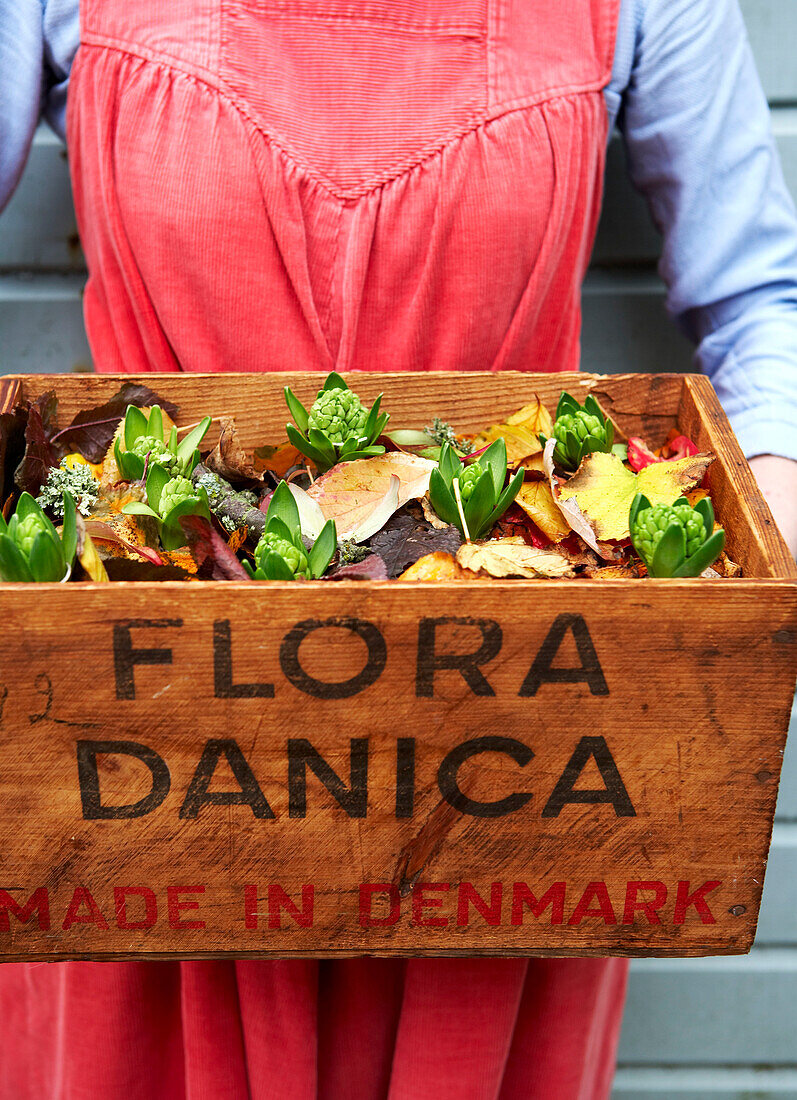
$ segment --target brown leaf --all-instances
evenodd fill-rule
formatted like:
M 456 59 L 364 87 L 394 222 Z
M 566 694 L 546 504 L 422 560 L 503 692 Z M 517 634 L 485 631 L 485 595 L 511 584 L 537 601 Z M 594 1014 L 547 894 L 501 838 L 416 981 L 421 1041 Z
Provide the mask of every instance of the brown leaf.
M 155 581 L 159 582 L 176 581 L 194 581 L 196 578 L 186 571 L 173 564 L 166 564 L 157 566 L 149 562 L 139 561 L 123 558 L 113 558 L 104 562 L 111 582 L 122 581 Z
M 440 530 L 444 530 L 453 525 L 445 523 L 437 514 L 432 507 L 428 491 L 420 500 L 424 518 L 436 529 Z
M 123 521 L 131 520 L 130 527 L 120 521 L 115 526 L 93 517 L 86 519 L 84 525 L 87 533 L 97 545 L 101 547 L 107 555 L 147 561 L 158 566 L 163 563 L 157 551 L 142 542 L 134 542 L 127 539 L 122 532 L 126 531 L 143 540 L 144 535 L 131 516 L 123 516 Z
M 480 542 L 463 544 L 457 554 L 457 560 L 460 565 L 475 572 L 484 571 L 497 578 L 516 576 L 532 579 L 539 577 L 557 578 L 574 576 L 574 572 L 568 560 L 557 551 L 536 548 L 527 545 L 523 539 L 511 537 Z
M 234 417 L 220 417 L 219 439 L 215 448 L 204 461 L 207 467 L 225 479 L 233 481 L 247 480 L 262 483 L 263 474 L 258 470 L 241 445 Z
M 11 488 L 13 473 L 22 459 L 25 449 L 25 429 L 27 421 L 27 414 L 23 406 L 17 406 L 13 411 L 0 413 L 0 501 L 4 500 L 4 493 L 6 485 Z

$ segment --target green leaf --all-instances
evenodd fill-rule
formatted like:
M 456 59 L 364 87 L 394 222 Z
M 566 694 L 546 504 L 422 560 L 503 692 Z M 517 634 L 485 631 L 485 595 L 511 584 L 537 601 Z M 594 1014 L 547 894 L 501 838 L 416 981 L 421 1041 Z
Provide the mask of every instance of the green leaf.
M 500 437 L 489 446 L 477 460 L 482 467 L 490 471 L 494 488 L 493 501 L 497 499 L 503 489 L 507 471 L 507 458 L 506 445 L 504 439 Z
M 7 524 L 0 509 L 0 534 L 7 534 L 8 529 Z
M 485 529 L 485 524 L 495 505 L 498 494 L 495 490 L 491 470 L 487 467 L 478 479 L 468 500 L 464 505 L 465 518 L 472 539 L 480 538 Z
M 169 437 L 168 448 L 173 454 L 176 454 L 178 446 L 178 435 L 176 426 L 172 424 Z
M 633 531 L 637 516 L 640 511 L 647 509 L 651 507 L 650 502 L 646 496 L 641 493 L 637 493 L 632 502 L 629 513 L 629 531 Z
M 382 413 L 379 418 L 373 433 L 372 439 L 368 441 L 372 442 L 379 438 L 383 434 L 388 422 L 390 418 L 390 414 Z
M 309 415 L 307 410 L 288 386 L 284 386 L 284 397 L 290 413 L 294 420 L 297 427 L 302 433 L 306 433 L 309 421 Z
M 439 464 L 439 471 L 446 485 L 450 486 L 454 477 L 459 475 L 463 467 L 462 463 L 455 451 L 448 442 L 444 443 L 440 455 Z
M 115 448 L 115 456 L 120 474 L 124 480 L 132 481 L 141 479 L 143 475 L 145 466 L 145 460 L 131 452 L 122 452 L 117 441 Z
M 374 434 L 376 428 L 379 421 L 379 410 L 383 394 L 380 393 L 375 400 L 370 410 L 363 430 L 363 434 L 368 442 L 371 442 L 373 438 L 377 438 Z
M 514 500 L 518 493 L 524 481 L 524 472 L 521 468 L 516 473 L 508 485 L 501 494 L 489 518 L 489 527 L 491 528 L 500 517 L 507 509 Z
M 325 524 L 309 553 L 309 564 L 312 577 L 316 579 L 320 578 L 328 567 L 337 547 L 337 537 L 336 526 L 334 520 L 328 520 Z
M 164 433 L 162 412 L 160 406 L 154 404 L 151 408 L 148 420 L 148 434 L 162 442 L 164 441 Z
M 295 545 L 295 531 L 288 526 L 280 516 L 274 515 L 266 520 L 265 530 L 278 536 Z
M 352 436 L 345 440 L 339 452 L 338 457 L 340 461 L 354 455 L 358 447 L 358 439 Z
M 724 529 L 720 528 L 705 541 L 698 550 L 677 569 L 673 572 L 672 576 L 681 578 L 698 576 L 717 560 L 724 548 L 725 542 L 725 534 Z
M 282 480 L 276 488 L 270 500 L 266 515 L 266 526 L 274 518 L 278 518 L 287 526 L 289 533 L 300 528 L 300 517 L 298 507 L 286 481 Z
M 431 504 L 438 516 L 446 523 L 453 524 L 461 529 L 461 522 L 455 499 L 438 468 L 431 471 L 429 492 Z
M 711 536 L 714 528 L 715 517 L 712 503 L 709 497 L 705 497 L 698 502 L 694 510 L 702 516 L 706 528 L 707 538 Z
M 60 542 L 57 537 L 53 539 L 49 533 L 42 531 L 34 539 L 29 557 L 29 568 L 36 582 L 59 582 L 63 579 L 66 572 L 66 564 Z
M 77 541 L 76 518 L 76 508 L 74 499 L 69 492 L 63 491 L 63 497 L 64 519 L 60 539 L 66 564 L 72 565 L 75 556 Z
M 33 496 L 26 492 L 23 492 L 20 497 L 16 509 L 16 514 L 21 521 L 30 515 L 43 515 L 41 508 Z
M 566 392 L 562 392 L 557 407 L 554 419 L 558 419 L 561 415 L 569 414 L 571 415 L 579 411 L 581 407 L 579 403 L 573 396 Z
M 372 445 L 374 446 L 365 447 L 343 456 L 339 456 L 339 461 L 354 461 L 362 458 L 375 457 L 385 453 L 385 448 L 380 445 Z
M 33 582 L 33 577 L 24 556 L 10 535 L 6 534 L 0 534 L 0 580 L 7 582 Z
M 347 384 L 339 373 L 332 371 L 327 377 L 322 387 L 322 392 L 334 389 L 349 389 Z
M 612 450 L 614 444 L 615 430 L 614 425 L 612 421 L 604 418 L 606 441 L 607 450 Z
M 290 423 L 286 425 L 286 432 L 289 440 L 297 450 L 312 462 L 322 471 L 325 465 L 325 460 L 323 455 L 314 447 L 309 442 L 293 424 Z
M 133 501 L 123 506 L 121 510 L 124 514 L 133 515 L 145 515 L 160 520 L 159 514 L 147 505 L 142 502 Z
M 130 451 L 135 441 L 143 435 L 148 434 L 148 423 L 146 415 L 138 407 L 130 405 L 127 409 L 125 416 L 123 433 L 124 445 L 125 451 Z
M 654 577 L 671 577 L 677 569 L 683 565 L 686 557 L 686 534 L 682 525 L 678 523 L 671 523 L 667 528 L 657 546 L 652 559 L 648 564 L 648 573 Z
M 172 479 L 172 474 L 163 467 L 156 463 L 150 466 L 147 476 L 146 483 L 146 487 L 147 503 L 158 512 L 160 507 L 160 501 L 163 490 L 168 482 Z
M 628 455 L 628 445 L 624 443 L 614 443 L 611 448 L 611 452 L 619 457 L 624 463 L 627 459 Z
M 315 428 L 310 428 L 308 432 L 308 439 L 310 443 L 322 457 L 324 466 L 318 466 L 319 470 L 323 470 L 336 464 L 337 460 L 337 454 L 333 445 L 328 438 L 325 433 Z
M 591 394 L 586 397 L 583 408 L 588 413 L 597 417 L 603 424 L 606 419 L 599 405 L 594 397 Z
M 211 417 L 206 416 L 200 422 L 179 444 L 177 450 L 177 456 L 183 466 L 187 467 L 192 455 L 207 432 L 212 421 Z
M 248 559 L 244 558 L 242 562 L 243 567 L 248 574 L 251 579 L 255 579 L 256 573 L 252 565 Z
M 267 580 L 276 580 L 291 581 L 295 579 L 294 574 L 285 560 L 278 554 L 272 551 L 262 558 L 260 569 L 264 574 Z

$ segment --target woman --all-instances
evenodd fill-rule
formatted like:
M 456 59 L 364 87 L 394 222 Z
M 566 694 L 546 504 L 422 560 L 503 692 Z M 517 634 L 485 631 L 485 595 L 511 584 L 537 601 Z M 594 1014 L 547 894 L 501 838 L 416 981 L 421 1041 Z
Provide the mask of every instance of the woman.
M 247 0 L 81 0 L 81 48 L 77 55 L 76 1 L 0 0 L 1 180 L 7 194 L 17 179 L 37 116 L 43 72 L 46 110 L 63 127 L 65 85 L 70 82 L 66 125 L 79 226 L 90 269 L 84 309 L 96 367 L 103 371 L 314 369 L 578 369 L 579 290 L 598 217 L 607 133 L 619 117 L 635 178 L 664 233 L 670 311 L 691 336 L 788 536 L 797 543 L 797 230 L 770 136 L 765 104 L 734 0 Z M 6 1092 L 22 1098 L 221 1098 L 456 1100 L 599 1100 L 609 1093 L 627 975 L 623 960 L 512 960 L 12 965 L 0 968 L 1 1056 Z

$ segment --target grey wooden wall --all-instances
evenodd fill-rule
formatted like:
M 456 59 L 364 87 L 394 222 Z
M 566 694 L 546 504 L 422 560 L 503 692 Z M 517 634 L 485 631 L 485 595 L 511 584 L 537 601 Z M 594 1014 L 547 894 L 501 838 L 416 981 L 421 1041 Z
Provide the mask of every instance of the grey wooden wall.
M 614 1100 L 776 1100 L 797 1099 L 797 745 L 797 720 L 784 774 L 756 949 L 746 958 L 687 961 L 642 960 L 633 965 Z M 71 206 L 66 158 L 56 138 L 41 130 L 20 188 L 0 223 L 0 372 L 39 372 L 90 369 L 90 356 L 82 328 L 80 300 L 84 269 Z M 692 349 L 663 315 L 663 289 L 656 275 L 657 238 L 644 206 L 625 180 L 621 145 L 613 140 L 609 158 L 606 202 L 592 265 L 584 290 L 584 368 L 601 372 L 690 370 Z M 792 193 L 797 195 L 797 0 L 743 0 L 749 31 L 773 113 L 773 123 Z

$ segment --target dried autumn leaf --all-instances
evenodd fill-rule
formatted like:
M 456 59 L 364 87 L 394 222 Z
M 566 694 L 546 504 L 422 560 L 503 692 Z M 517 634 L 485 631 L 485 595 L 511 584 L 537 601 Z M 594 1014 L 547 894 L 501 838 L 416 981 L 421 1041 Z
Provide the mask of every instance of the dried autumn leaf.
M 87 529 L 87 522 L 78 510 L 75 517 L 77 541 L 76 546 L 76 555 L 84 571 L 92 581 L 102 583 L 109 582 L 110 579 L 104 564 Z
M 276 474 L 280 477 L 284 477 L 293 466 L 304 462 L 304 457 L 289 441 L 277 446 L 271 445 L 264 445 L 254 450 L 253 457 L 253 465 L 258 474 L 267 470 Z
M 435 552 L 419 559 L 399 576 L 398 580 L 419 582 L 424 581 L 433 581 L 437 582 L 461 580 L 471 578 L 471 574 L 460 566 L 452 555 L 444 552 Z
M 548 437 L 552 432 L 552 418 L 547 409 L 535 394 L 534 400 L 507 418 L 505 422 L 493 425 L 485 429 L 474 438 L 475 449 L 479 450 L 500 438 L 504 439 L 507 451 L 507 463 L 510 468 L 520 465 L 526 457 L 540 453 L 543 448 L 538 437 L 541 432 Z
M 532 456 L 529 456 L 523 460 L 522 466 L 526 474 L 527 480 L 530 476 L 533 479 L 545 479 L 545 472 L 542 451 Z
M 225 416 L 220 418 L 219 438 L 215 448 L 204 461 L 207 468 L 229 481 L 251 481 L 262 482 L 262 473 L 257 469 L 241 444 L 238 434 L 236 423 L 233 417 Z
M 548 477 L 553 499 L 562 513 L 565 520 L 573 531 L 600 557 L 605 557 L 606 553 L 597 539 L 592 527 L 575 500 L 564 501 L 560 499 L 560 485 L 555 473 L 553 455 L 557 442 L 556 438 L 549 438 L 545 445 L 543 453 L 543 464 Z
M 384 561 L 378 554 L 372 553 L 360 561 L 337 567 L 325 576 L 325 580 L 335 581 L 346 580 L 389 580 L 387 569 Z
M 100 546 L 107 555 L 147 561 L 155 565 L 163 564 L 157 551 L 145 544 L 136 544 L 126 539 L 121 533 L 108 523 L 91 517 L 84 521 L 86 530 L 96 544 Z M 124 516 L 125 520 L 133 520 L 133 517 Z M 137 532 L 141 529 L 136 528 Z
M 370 546 L 383 560 L 390 577 L 396 577 L 415 561 L 436 551 L 455 553 L 461 543 L 462 537 L 457 527 L 447 525 L 443 530 L 436 528 L 424 520 L 417 519 L 404 510 L 392 516 L 382 529 L 371 538 Z
M 637 493 L 643 493 L 652 504 L 670 504 L 700 483 L 714 456 L 708 453 L 650 465 L 636 473 L 625 466 L 618 456 L 599 452 L 586 456 L 576 473 L 566 484 L 559 487 L 559 500 L 566 503 L 573 501 L 590 523 L 598 540 L 620 540 L 629 537 L 628 519 L 631 503 Z
M 360 542 L 371 536 L 386 522 L 390 515 L 409 500 L 423 497 L 428 490 L 431 471 L 437 467 L 435 462 L 407 453 L 395 451 L 375 457 L 340 463 L 318 478 L 308 490 L 308 495 L 318 503 L 327 519 L 335 519 L 339 539 L 350 538 Z
M 522 484 L 515 501 L 516 503 L 551 541 L 558 542 L 568 537 L 572 531 L 553 499 L 550 485 L 544 481 L 533 481 Z
M 508 537 L 485 542 L 465 543 L 457 553 L 457 562 L 462 566 L 475 572 L 484 571 L 497 578 L 516 576 L 532 579 L 539 577 L 557 578 L 575 576 L 568 560 L 556 551 L 531 547 L 520 537 Z

